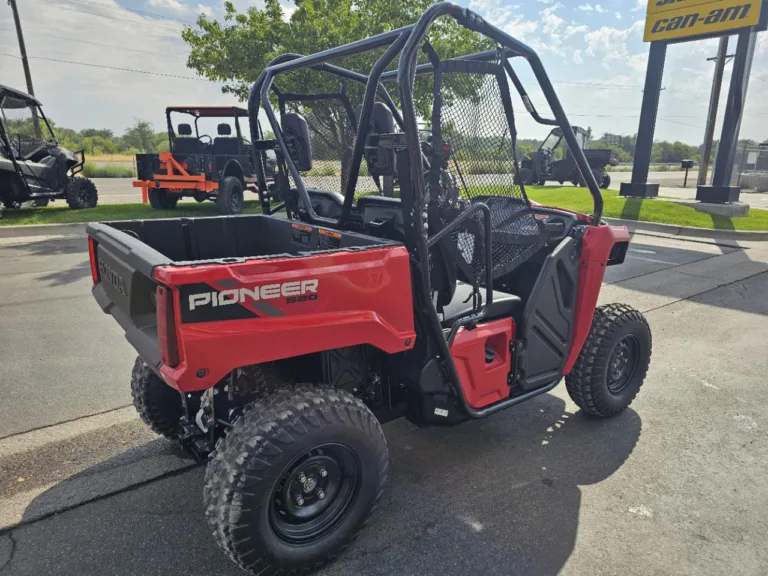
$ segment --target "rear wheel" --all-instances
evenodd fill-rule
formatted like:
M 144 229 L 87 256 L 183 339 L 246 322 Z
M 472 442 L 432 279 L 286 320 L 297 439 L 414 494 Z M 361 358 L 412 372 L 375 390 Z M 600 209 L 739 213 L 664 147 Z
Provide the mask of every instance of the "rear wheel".
M 599 186 L 604 189 L 610 188 L 609 187 L 611 183 L 611 178 L 609 174 L 604 172 L 603 176 L 602 181 Z
M 226 215 L 234 214 L 238 214 L 242 212 L 244 199 L 243 186 L 241 182 L 237 177 L 231 176 L 224 178 L 220 185 L 216 202 L 219 212 Z
M 179 200 L 179 196 L 170 192 L 165 189 L 159 189 L 150 189 L 148 193 L 149 203 L 153 209 L 171 209 L 175 208 Z
M 360 400 L 342 390 L 299 386 L 278 390 L 250 406 L 219 443 L 206 472 L 204 495 L 206 516 L 218 543 L 236 563 L 253 573 L 266 575 L 302 573 L 316 569 L 335 558 L 352 541 L 371 515 L 381 494 L 387 473 L 388 459 L 386 441 L 377 419 Z
M 519 179 L 523 185 L 530 185 L 534 184 L 535 180 L 533 171 L 530 168 L 524 167 L 519 169 Z
M 573 401 L 585 412 L 593 416 L 608 417 L 620 412 L 629 406 L 641 388 L 648 369 L 652 348 L 652 337 L 647 321 L 640 312 L 625 304 L 610 304 L 596 309 L 591 329 L 575 365 L 565 379 L 568 392 Z
M 87 178 L 79 177 L 71 177 L 69 181 L 66 192 L 66 202 L 71 209 L 83 209 L 92 208 L 96 206 L 98 202 L 98 193 L 96 187 L 92 181 Z
M 140 357 L 136 358 L 131 377 L 131 391 L 134 405 L 143 422 L 156 433 L 171 439 L 176 439 L 183 413 L 183 408 L 180 393 L 168 385 L 151 370 Z

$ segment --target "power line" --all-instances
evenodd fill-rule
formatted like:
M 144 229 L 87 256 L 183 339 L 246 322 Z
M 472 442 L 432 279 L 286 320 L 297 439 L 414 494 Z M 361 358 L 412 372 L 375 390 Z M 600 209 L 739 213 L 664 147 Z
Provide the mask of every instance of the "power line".
M 125 68 L 106 65 L 102 65 L 91 63 L 71 61 L 44 57 L 30 56 L 31 59 L 42 60 L 60 63 L 64 63 L 89 67 L 137 73 L 167 77 L 181 79 L 203 81 L 210 82 L 209 80 L 199 77 L 190 77 L 142 70 Z M 18 58 L 18 56 L 6 53 L 1 53 L 0 55 L 9 56 L 16 58 Z
M 44 33 L 28 32 L 28 34 L 58 39 L 68 41 L 116 49 L 117 50 L 134 52 L 152 55 L 156 57 L 173 59 L 185 61 L 186 57 L 161 54 L 154 52 L 130 48 L 117 46 L 90 41 L 58 36 L 50 34 Z

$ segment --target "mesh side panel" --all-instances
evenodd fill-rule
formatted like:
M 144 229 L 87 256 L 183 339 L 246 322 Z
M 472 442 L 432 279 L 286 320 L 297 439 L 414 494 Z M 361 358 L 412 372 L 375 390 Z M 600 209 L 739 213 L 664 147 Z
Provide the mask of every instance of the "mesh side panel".
M 543 238 L 522 186 L 516 183 L 517 165 L 508 123 L 498 83 L 494 76 L 477 73 L 451 73 L 443 74 L 444 102 L 441 112 L 441 140 L 450 146 L 451 154 L 447 169 L 456 181 L 461 197 L 472 202 L 485 202 L 491 210 L 493 275 L 495 279 L 509 272 L 540 248 Z M 473 249 L 474 258 L 471 262 L 477 281 L 484 282 L 484 260 Z M 482 231 L 482 220 L 478 213 L 479 226 L 473 226 L 474 247 L 484 241 L 478 234 Z M 463 240 L 457 239 L 462 254 L 467 255 L 468 231 Z M 445 191 L 444 185 L 437 193 L 441 197 Z
M 350 117 L 349 111 L 341 95 L 342 85 L 337 77 L 310 69 L 301 69 L 278 77 L 275 82 L 283 91 L 293 93 L 298 99 L 285 102 L 286 112 L 295 112 L 303 115 L 308 125 L 313 164 L 312 169 L 301 174 L 303 186 L 344 194 L 348 180 L 357 127 Z M 368 174 L 366 165 L 363 160 L 355 190 L 356 195 L 380 193 L 376 183 Z M 362 102 L 364 85 L 349 81 L 346 89 L 345 96 L 354 115 L 356 109 Z M 315 101 L 309 97 L 322 94 L 329 96 Z M 296 183 L 290 178 L 291 187 L 296 187 Z

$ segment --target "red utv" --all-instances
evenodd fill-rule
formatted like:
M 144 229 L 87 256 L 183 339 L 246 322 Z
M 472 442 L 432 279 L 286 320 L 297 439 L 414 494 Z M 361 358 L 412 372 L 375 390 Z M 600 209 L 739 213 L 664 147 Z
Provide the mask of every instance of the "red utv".
M 138 354 L 131 383 L 135 406 L 154 431 L 178 440 L 207 466 L 204 494 L 206 516 L 217 542 L 236 563 L 255 574 L 296 574 L 312 570 L 337 557 L 363 526 L 379 499 L 388 470 L 387 447 L 380 423 L 403 415 L 418 426 L 449 425 L 489 416 L 553 389 L 564 377 L 568 393 L 585 414 L 606 418 L 626 409 L 640 389 L 651 358 L 651 333 L 642 314 L 625 305 L 596 306 L 605 268 L 623 262 L 629 240 L 626 228 L 603 225 L 601 193 L 541 63 L 534 51 L 465 9 L 446 3 L 432 6 L 414 25 L 310 56 L 281 55 L 264 70 L 250 93 L 249 110 L 254 148 L 276 151 L 278 206 L 264 198 L 265 215 L 102 223 L 88 226 L 95 299 L 120 323 Z M 538 121 L 560 127 L 595 203 L 591 216 L 531 204 L 517 178 L 511 81 Z M 459 58 L 440 58 L 426 36 L 434 20 L 447 17 L 498 44 L 494 50 Z M 519 56 L 531 65 L 555 118 L 542 118 L 531 104 L 510 63 Z M 420 139 L 414 102 L 415 76 L 432 87 L 431 138 Z M 379 58 L 367 75 L 329 63 L 375 50 Z M 276 137 L 273 141 L 258 140 L 257 117 L 263 110 Z M 496 161 L 495 171 L 474 169 Z M 283 209 L 289 218 L 268 215 Z M 397 71 L 385 71 L 399 57 Z

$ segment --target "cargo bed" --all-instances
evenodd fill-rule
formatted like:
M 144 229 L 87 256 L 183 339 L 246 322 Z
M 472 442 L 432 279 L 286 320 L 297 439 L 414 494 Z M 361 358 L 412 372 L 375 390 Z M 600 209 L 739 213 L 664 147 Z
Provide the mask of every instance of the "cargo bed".
M 126 337 L 146 362 L 172 385 L 182 390 L 205 389 L 235 368 L 264 361 L 312 353 L 332 345 L 335 349 L 363 341 L 392 354 L 412 347 L 414 338 L 409 256 L 405 248 L 396 242 L 260 215 L 147 220 L 90 224 L 87 228 L 95 297 L 104 312 L 111 314 L 125 330 Z

